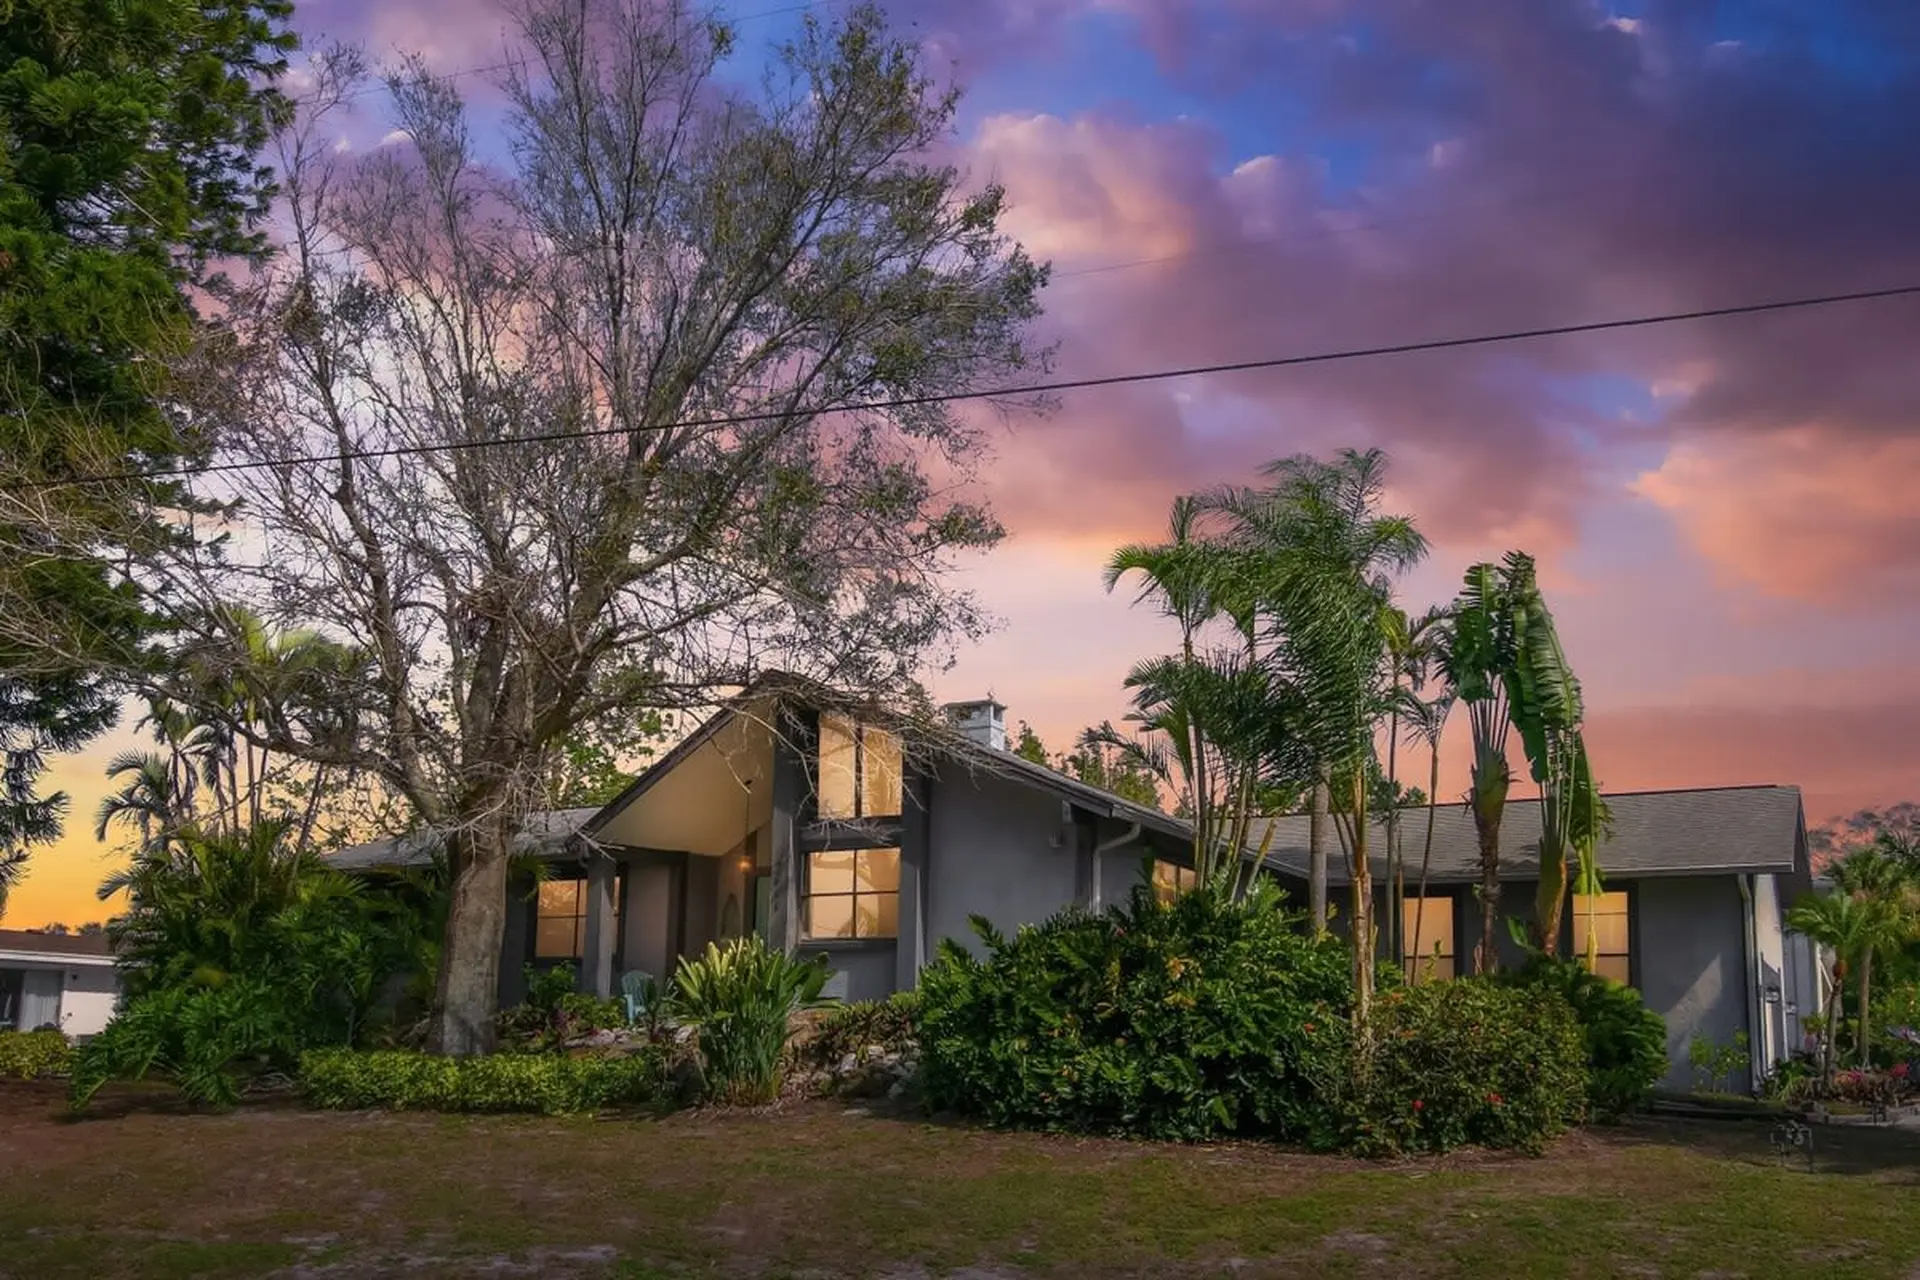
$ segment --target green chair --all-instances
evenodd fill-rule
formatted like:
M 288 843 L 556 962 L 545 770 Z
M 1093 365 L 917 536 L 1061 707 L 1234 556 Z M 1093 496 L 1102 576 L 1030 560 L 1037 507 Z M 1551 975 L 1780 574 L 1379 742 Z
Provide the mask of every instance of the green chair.
M 626 1019 L 629 1026 L 637 1025 L 644 1012 L 657 1001 L 659 995 L 655 978 L 649 973 L 637 969 L 623 973 L 620 983 Z

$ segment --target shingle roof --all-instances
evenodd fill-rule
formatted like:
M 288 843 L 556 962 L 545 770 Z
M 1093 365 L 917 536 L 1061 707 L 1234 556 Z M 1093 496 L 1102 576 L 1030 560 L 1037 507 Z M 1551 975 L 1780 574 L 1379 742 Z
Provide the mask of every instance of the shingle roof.
M 68 956 L 110 956 L 113 949 L 104 933 L 80 934 L 51 934 L 30 930 L 0 930 L 0 952 L 37 953 Z
M 1803 819 L 1799 789 L 1781 785 L 1612 793 L 1605 797 L 1613 816 L 1613 832 L 1597 852 L 1603 873 L 1618 876 L 1793 872 L 1803 843 Z M 1478 843 L 1471 812 L 1461 803 L 1436 808 L 1430 877 L 1440 883 L 1478 880 Z M 1502 879 L 1526 880 L 1537 875 L 1541 818 L 1538 800 L 1509 800 L 1501 824 Z M 1308 864 L 1309 820 L 1305 815 L 1276 818 L 1268 859 L 1290 873 L 1305 876 Z M 1427 809 L 1402 811 L 1401 844 L 1409 876 L 1416 873 L 1425 845 Z M 1337 884 L 1347 881 L 1337 840 L 1329 823 L 1329 879 Z M 1376 876 L 1385 869 L 1385 824 L 1378 823 L 1370 843 Z M 1263 829 L 1250 842 L 1258 845 Z
M 440 834 L 430 831 L 417 831 L 384 838 L 323 855 L 327 864 L 341 871 L 353 871 L 427 865 L 440 847 Z M 579 831 L 600 809 L 595 806 L 552 811 L 541 811 L 528 815 L 514 840 L 513 853 L 552 857 L 562 854 L 568 839 Z

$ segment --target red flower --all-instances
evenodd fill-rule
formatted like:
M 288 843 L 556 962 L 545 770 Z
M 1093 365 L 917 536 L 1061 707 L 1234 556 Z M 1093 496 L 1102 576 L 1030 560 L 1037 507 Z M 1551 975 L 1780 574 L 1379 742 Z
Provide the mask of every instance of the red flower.
M 1497 1093 L 1490 1093 L 1488 1096 L 1489 1103 L 1496 1106 L 1501 1104 L 1502 1100 L 1501 1095 Z
M 1315 1028 L 1315 1024 L 1311 1023 L 1306 1023 L 1303 1027 L 1303 1032 L 1311 1034 Z
M 1413 1101 L 1413 1109 L 1419 1111 L 1423 1109 L 1424 1105 L 1423 1100 L 1417 1099 Z
M 1909 1074 L 1909 1064 L 1904 1062 L 1893 1064 L 1890 1070 L 1890 1074 L 1897 1079 L 1903 1079 Z

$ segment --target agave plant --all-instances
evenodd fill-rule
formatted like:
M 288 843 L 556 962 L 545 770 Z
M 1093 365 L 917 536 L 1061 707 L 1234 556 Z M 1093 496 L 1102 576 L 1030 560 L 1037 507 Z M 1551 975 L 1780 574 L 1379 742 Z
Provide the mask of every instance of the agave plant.
M 824 956 L 802 961 L 768 947 L 756 934 L 720 945 L 709 943 L 702 957 L 682 959 L 670 996 L 673 1018 L 695 1029 L 706 1072 L 709 1095 L 735 1105 L 762 1105 L 778 1097 L 783 1060 L 795 1013 L 818 1005 L 828 974 Z

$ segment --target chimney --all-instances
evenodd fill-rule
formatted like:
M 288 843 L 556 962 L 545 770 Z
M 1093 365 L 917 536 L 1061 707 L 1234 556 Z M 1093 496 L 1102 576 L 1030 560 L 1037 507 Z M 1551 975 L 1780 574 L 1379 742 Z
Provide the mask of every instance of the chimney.
M 946 704 L 942 709 L 949 721 L 963 736 L 980 745 L 997 750 L 1005 750 L 1007 746 L 1005 706 L 992 698 L 988 698 Z

